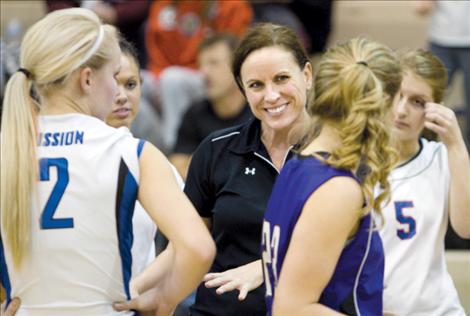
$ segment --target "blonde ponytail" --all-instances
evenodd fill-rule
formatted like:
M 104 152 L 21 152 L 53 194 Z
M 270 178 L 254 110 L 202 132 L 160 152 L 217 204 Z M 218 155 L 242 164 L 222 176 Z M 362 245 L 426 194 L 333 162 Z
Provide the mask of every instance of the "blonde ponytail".
M 35 142 L 36 134 L 35 130 L 37 109 L 35 104 L 30 96 L 31 82 L 23 73 L 16 72 L 7 83 L 3 105 L 1 140 L 1 168 L 0 172 L 1 186 L 0 197 L 1 225 L 5 237 L 5 241 L 12 249 L 14 265 L 20 266 L 30 243 L 30 229 L 31 217 L 30 213 L 31 201 L 31 194 L 36 176 Z
M 401 82 L 401 72 L 398 61 L 390 49 L 383 45 L 363 38 L 355 38 L 344 44 L 336 46 L 327 52 L 318 66 L 315 82 L 315 97 L 308 109 L 310 114 L 324 122 L 330 121 L 339 129 L 342 145 L 332 152 L 327 162 L 333 166 L 342 169 L 357 170 L 361 164 L 365 165 L 368 171 L 361 185 L 367 203 L 363 210 L 364 215 L 373 209 L 380 213 L 380 204 L 390 196 L 390 189 L 387 179 L 396 159 L 396 155 L 389 143 L 388 123 L 393 96 L 397 93 Z M 374 188 L 379 183 L 383 191 L 374 199 Z

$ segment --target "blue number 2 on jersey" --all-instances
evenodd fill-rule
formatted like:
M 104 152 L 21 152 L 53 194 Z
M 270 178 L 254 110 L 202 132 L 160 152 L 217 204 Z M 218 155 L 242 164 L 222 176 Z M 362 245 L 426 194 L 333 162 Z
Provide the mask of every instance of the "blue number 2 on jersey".
M 408 226 L 408 230 L 400 229 L 397 230 L 397 236 L 402 240 L 411 238 L 415 235 L 416 231 L 416 223 L 415 219 L 411 216 L 405 216 L 403 213 L 403 209 L 407 208 L 411 208 L 414 207 L 413 202 L 411 201 L 398 201 L 394 203 L 395 207 L 396 215 L 396 220 L 402 224 L 407 224 Z
M 69 181 L 68 166 L 68 161 L 64 158 L 43 158 L 39 160 L 40 181 L 49 181 L 51 167 L 57 167 L 57 181 L 47 202 L 41 216 L 40 223 L 41 229 L 54 229 L 73 228 L 74 225 L 73 218 L 53 218 L 55 212 L 64 193 Z

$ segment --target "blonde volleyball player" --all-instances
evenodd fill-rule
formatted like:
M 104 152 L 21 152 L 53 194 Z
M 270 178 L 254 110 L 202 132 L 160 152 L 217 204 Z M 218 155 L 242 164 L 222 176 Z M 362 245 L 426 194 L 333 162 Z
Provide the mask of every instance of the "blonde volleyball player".
M 141 85 L 140 68 L 135 48 L 125 38 L 120 38 L 119 43 L 122 52 L 121 59 L 121 68 L 116 78 L 119 89 L 119 93 L 116 98 L 110 114 L 106 117 L 106 123 L 111 126 L 118 128 L 123 127 L 129 128 L 133 121 L 139 109 L 141 94 Z M 138 295 L 140 280 L 145 281 L 145 276 L 138 278 L 139 275 L 144 269 L 155 257 L 155 247 L 154 240 L 157 228 L 154 222 L 141 206 L 139 202 L 136 202 L 132 221 L 133 225 L 132 264 L 132 275 L 130 291 Z M 15 297 L 10 305 L 6 315 L 14 315 L 18 304 Z M 184 186 L 182 178 L 173 166 L 172 167 L 177 181 L 180 187 Z
M 453 229 L 463 238 L 470 238 L 470 186 L 468 182 L 470 175 L 470 159 L 454 112 L 441 104 L 447 84 L 447 75 L 443 64 L 431 52 L 417 50 L 402 54 L 400 60 L 405 73 L 400 92 L 394 101 L 393 134 L 400 161 L 389 177 L 392 188 L 391 200 L 382 211 L 386 221 L 380 233 L 383 241 L 385 253 L 384 314 L 401 315 L 434 315 L 459 316 L 465 314 L 459 302 L 457 293 L 446 267 L 444 252 L 444 239 L 449 217 Z M 420 136 L 431 132 L 439 136 L 440 142 L 430 141 Z
M 96 15 L 84 9 L 67 9 L 53 12 L 37 23 L 28 31 L 22 43 L 21 62 L 22 68 L 9 81 L 3 106 L 1 145 L 1 244 L 2 284 L 6 289 L 8 301 L 11 296 L 21 297 L 22 304 L 16 315 L 132 315 L 133 312 L 118 313 L 113 311 L 112 302 L 129 298 L 131 222 L 132 212 L 137 198 L 172 242 L 173 248 L 172 264 L 162 266 L 160 283 L 154 285 L 153 308 L 158 308 L 157 315 L 169 315 L 178 302 L 195 287 L 209 267 L 214 253 L 214 246 L 207 231 L 192 207 L 178 187 L 168 163 L 162 154 L 152 146 L 131 137 L 127 131 L 113 129 L 102 122 L 108 113 L 118 92 L 115 77 L 119 71 L 121 57 L 115 32 L 110 26 L 102 25 Z M 40 105 L 29 96 L 31 86 L 40 95 Z
M 392 101 L 399 89 L 402 77 L 398 61 L 394 53 L 387 47 L 377 42 L 361 38 L 355 38 L 330 48 L 321 59 L 313 84 L 315 94 L 312 102 L 308 104 L 308 111 L 312 117 L 308 134 L 298 154 L 286 163 L 276 180 L 264 217 L 262 245 L 268 316 L 335 315 L 352 315 L 373 316 L 382 315 L 384 255 L 381 241 L 378 232 L 374 230 L 372 210 L 379 207 L 390 192 L 385 189 L 382 195 L 373 197 L 373 189 L 376 183 L 388 188 L 387 177 L 394 164 L 389 143 L 389 127 L 384 122 L 392 107 Z M 361 182 L 354 174 L 361 163 L 369 167 L 370 172 Z M 262 81 L 245 93 L 255 93 L 261 85 L 261 94 L 268 92 L 268 83 Z

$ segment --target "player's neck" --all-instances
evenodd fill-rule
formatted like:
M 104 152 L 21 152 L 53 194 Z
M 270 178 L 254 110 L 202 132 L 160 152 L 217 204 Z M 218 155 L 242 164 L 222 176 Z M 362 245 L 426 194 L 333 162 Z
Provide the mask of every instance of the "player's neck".
M 419 140 L 412 140 L 408 141 L 404 141 L 398 142 L 395 146 L 398 152 L 399 156 L 398 166 L 408 161 L 414 157 L 418 152 L 420 148 Z
M 328 152 L 330 153 L 341 146 L 342 142 L 340 137 L 338 128 L 333 124 L 327 123 L 323 123 L 320 134 L 305 148 L 302 153 L 306 155 L 310 155 L 316 152 Z
M 74 113 L 80 113 L 88 115 L 91 115 L 90 107 L 86 105 L 84 101 L 73 97 L 69 97 L 65 94 L 61 93 L 55 93 L 42 98 L 41 102 L 40 113 L 42 115 L 56 115 Z

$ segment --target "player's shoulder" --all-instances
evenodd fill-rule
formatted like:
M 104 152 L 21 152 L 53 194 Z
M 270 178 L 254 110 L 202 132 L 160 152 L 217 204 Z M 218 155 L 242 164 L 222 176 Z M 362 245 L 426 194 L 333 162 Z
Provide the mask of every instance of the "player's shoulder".
M 420 153 L 418 154 L 416 168 L 414 169 L 423 172 L 430 169 L 436 170 L 434 169 L 444 170 L 448 168 L 448 154 L 446 146 L 442 142 L 430 141 L 423 138 L 419 140 L 422 148 Z
M 434 141 L 425 139 L 426 138 L 421 138 L 420 141 L 420 145 L 421 143 L 422 150 L 420 154 L 422 154 L 422 158 L 427 159 L 432 159 L 436 155 L 447 155 L 447 150 L 445 145 L 441 142 Z
M 417 154 L 409 160 L 398 166 L 392 171 L 391 180 L 401 180 L 414 178 L 421 175 L 426 172 L 434 172 L 437 170 L 447 170 L 447 150 L 444 144 L 441 142 L 430 141 L 426 139 L 422 138 L 418 141 L 420 142 L 420 148 Z

